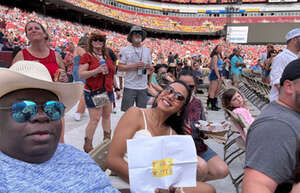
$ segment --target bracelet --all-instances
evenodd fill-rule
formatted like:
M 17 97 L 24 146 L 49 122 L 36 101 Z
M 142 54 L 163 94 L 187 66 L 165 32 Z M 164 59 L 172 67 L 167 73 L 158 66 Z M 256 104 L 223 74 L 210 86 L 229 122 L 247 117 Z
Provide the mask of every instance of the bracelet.
M 119 88 L 115 88 L 115 92 L 119 92 L 121 90 Z

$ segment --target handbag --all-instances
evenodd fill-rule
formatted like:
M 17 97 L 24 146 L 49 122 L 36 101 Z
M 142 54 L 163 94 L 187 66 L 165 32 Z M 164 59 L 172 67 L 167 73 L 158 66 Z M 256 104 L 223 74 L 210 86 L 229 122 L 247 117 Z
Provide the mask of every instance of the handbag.
M 96 108 L 100 108 L 102 107 L 110 102 L 108 95 L 105 88 L 105 75 L 104 77 L 103 84 L 102 88 L 94 91 L 93 92 L 91 88 L 87 83 L 87 87 L 91 90 L 90 92 L 90 96 Z

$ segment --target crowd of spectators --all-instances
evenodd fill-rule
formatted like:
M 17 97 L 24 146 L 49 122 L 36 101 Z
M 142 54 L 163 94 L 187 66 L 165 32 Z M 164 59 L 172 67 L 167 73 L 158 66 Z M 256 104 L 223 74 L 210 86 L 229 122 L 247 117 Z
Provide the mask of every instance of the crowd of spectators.
M 107 5 L 95 0 L 87 1 L 89 0 L 63 0 L 76 6 L 90 10 L 99 14 L 107 16 L 125 22 L 133 23 L 133 24 L 149 28 L 172 31 L 189 32 L 215 32 L 223 29 L 227 21 L 227 17 L 212 17 L 209 15 L 206 17 L 184 17 L 166 16 L 162 16 L 140 13 L 119 8 Z M 282 16 L 278 17 L 274 16 L 260 16 L 256 17 L 232 17 L 232 23 L 274 23 L 297 22 L 300 18 L 300 16 Z M 215 2 L 210 1 L 211 4 Z
M 25 25 L 28 21 L 32 20 L 40 22 L 45 28 L 49 34 L 50 40 L 50 45 L 54 48 L 66 47 L 71 42 L 75 45 L 77 44 L 80 37 L 84 36 L 84 34 L 97 30 L 89 26 L 85 26 L 77 23 L 73 23 L 40 15 L 34 12 L 28 13 L 16 8 L 11 9 L 0 5 L 1 30 L 0 37 L 0 48 L 3 50 L 11 50 L 25 47 L 29 44 L 24 32 Z M 233 50 L 235 46 L 234 44 L 226 43 L 224 39 L 193 41 L 188 41 L 165 39 L 146 38 L 143 44 L 147 47 L 151 49 L 153 62 L 156 64 L 159 55 L 166 60 L 169 52 L 178 53 L 179 59 L 185 59 L 185 61 L 191 60 L 192 55 L 196 54 L 201 55 L 202 66 L 207 66 L 209 63 L 209 55 L 215 45 L 220 44 L 224 45 L 224 52 Z M 249 66 L 256 64 L 258 57 L 264 52 L 265 46 L 255 45 L 240 45 L 245 63 Z M 121 47 L 126 47 L 128 43 L 125 35 L 110 31 L 105 31 L 107 38 L 107 46 L 111 48 L 117 55 L 119 52 Z M 281 48 L 281 46 L 275 46 L 275 50 Z

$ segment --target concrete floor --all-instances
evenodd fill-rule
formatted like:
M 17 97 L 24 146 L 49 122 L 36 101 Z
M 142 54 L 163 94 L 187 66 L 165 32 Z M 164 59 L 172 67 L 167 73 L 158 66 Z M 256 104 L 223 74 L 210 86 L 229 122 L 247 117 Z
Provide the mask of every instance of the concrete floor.
M 85 133 L 85 129 L 89 119 L 87 111 L 80 121 L 74 121 L 73 115 L 76 109 L 76 105 L 70 112 L 66 113 L 65 120 L 66 120 L 65 143 L 72 145 L 77 148 L 81 150 L 83 146 Z M 208 182 L 215 187 L 218 193 L 234 193 L 236 192 L 234 187 L 229 176 L 224 179 L 215 181 Z M 115 109 L 116 113 L 112 113 L 111 117 L 112 131 L 117 126 L 118 121 L 123 114 L 120 110 L 120 101 L 117 101 L 117 105 Z M 223 109 L 217 112 L 213 111 L 208 111 L 207 117 L 209 121 L 222 121 L 225 119 Z M 223 159 L 223 145 L 219 144 L 209 138 L 206 142 L 209 146 L 211 148 Z M 232 173 L 240 174 L 243 170 L 244 158 L 240 158 L 233 163 L 230 169 Z M 93 144 L 95 146 L 101 143 L 103 136 L 101 124 L 99 124 L 95 134 Z

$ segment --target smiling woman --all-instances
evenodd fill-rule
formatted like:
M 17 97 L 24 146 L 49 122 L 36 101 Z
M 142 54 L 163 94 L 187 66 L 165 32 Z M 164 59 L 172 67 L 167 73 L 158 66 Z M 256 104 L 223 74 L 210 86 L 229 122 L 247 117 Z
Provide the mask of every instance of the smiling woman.
M 127 160 L 127 153 L 126 142 L 128 139 L 145 138 L 149 138 L 159 136 L 183 134 L 183 116 L 185 107 L 190 100 L 191 95 L 191 91 L 188 85 L 182 81 L 178 80 L 168 85 L 168 86 L 161 92 L 157 96 L 155 104 L 152 109 L 144 109 L 135 107 L 131 107 L 121 118 L 116 128 L 106 160 L 106 166 L 118 175 L 112 182 L 117 182 L 124 185 L 122 188 L 129 188 L 128 181 L 129 183 L 129 174 Z M 191 188 L 183 188 L 183 192 L 215 192 L 214 188 L 207 184 L 201 182 L 197 182 L 197 187 Z M 170 191 L 164 190 L 165 193 Z

